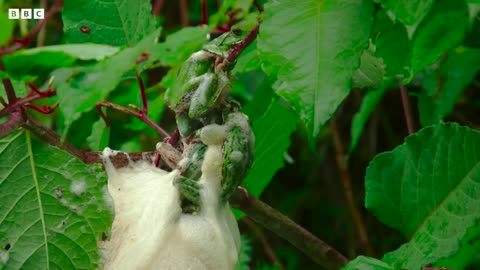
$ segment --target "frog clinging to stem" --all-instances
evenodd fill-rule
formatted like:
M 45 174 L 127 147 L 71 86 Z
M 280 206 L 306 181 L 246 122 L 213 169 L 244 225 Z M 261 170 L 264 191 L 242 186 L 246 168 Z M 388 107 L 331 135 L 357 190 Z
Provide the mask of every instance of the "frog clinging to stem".
M 211 41 L 200 51 L 193 53 L 185 62 L 180 69 L 175 81 L 165 94 L 166 103 L 176 113 L 176 121 L 183 143 L 183 160 L 177 164 L 177 169 L 181 172 L 174 181 L 178 188 L 182 203 L 182 208 L 185 213 L 196 213 L 201 210 L 201 187 L 199 183 L 204 156 L 208 145 L 213 144 L 222 144 L 223 154 L 222 177 L 219 197 L 220 201 L 226 202 L 235 189 L 245 176 L 252 163 L 254 137 L 248 119 L 240 110 L 240 106 L 234 101 L 227 101 L 225 98 L 230 80 L 229 71 L 236 65 L 225 60 L 232 50 L 241 40 L 241 36 L 235 30 L 224 34 Z

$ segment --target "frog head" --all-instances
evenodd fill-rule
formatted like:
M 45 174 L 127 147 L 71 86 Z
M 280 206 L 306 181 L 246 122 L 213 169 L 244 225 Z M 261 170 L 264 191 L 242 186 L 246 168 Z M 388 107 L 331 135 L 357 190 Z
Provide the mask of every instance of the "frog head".
M 242 32 L 237 29 L 235 29 L 223 34 L 213 40 L 209 43 L 204 46 L 203 50 L 209 53 L 217 56 L 221 58 L 226 58 L 233 48 L 242 41 Z

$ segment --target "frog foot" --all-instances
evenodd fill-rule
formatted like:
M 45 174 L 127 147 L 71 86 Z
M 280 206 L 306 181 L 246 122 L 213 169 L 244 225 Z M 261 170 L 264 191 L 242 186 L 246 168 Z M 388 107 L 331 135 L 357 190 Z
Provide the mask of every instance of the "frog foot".
M 200 193 L 201 185 L 196 180 L 179 175 L 175 177 L 174 183 L 177 187 L 179 191 L 181 198 L 182 209 L 184 213 L 192 213 L 197 212 L 200 208 L 200 200 L 201 202 Z

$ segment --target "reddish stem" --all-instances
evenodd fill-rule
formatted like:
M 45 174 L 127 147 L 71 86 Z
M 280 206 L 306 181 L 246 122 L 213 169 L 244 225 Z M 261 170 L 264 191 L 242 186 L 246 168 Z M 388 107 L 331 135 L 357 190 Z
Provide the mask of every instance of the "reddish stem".
M 180 0 L 179 3 L 180 10 L 181 24 L 183 27 L 187 27 L 189 24 L 188 11 L 188 7 L 187 0 Z
M 152 12 L 153 15 L 157 17 L 159 16 L 164 3 L 164 0 L 156 0 L 153 7 Z
M 169 137 L 169 133 L 155 123 L 142 111 L 134 111 L 125 107 L 115 104 L 108 102 L 98 102 L 96 106 L 96 108 L 102 118 L 105 122 L 107 126 L 110 126 L 110 123 L 105 115 L 101 109 L 102 105 L 104 107 L 111 108 L 129 115 L 131 115 L 137 118 L 145 123 L 157 131 L 157 132 L 165 137 Z
M 148 105 L 146 96 L 145 87 L 142 79 L 137 70 L 136 72 L 136 77 L 139 84 L 140 91 L 142 100 L 142 104 L 143 108 L 142 107 L 142 111 L 146 116 L 148 109 Z
M 259 32 L 259 25 L 256 25 L 239 44 L 235 46 L 231 52 L 227 57 L 226 59 L 227 63 L 233 63 L 238 57 L 244 49 L 250 45 L 257 36 Z
M 1 116 L 23 105 L 42 98 L 54 96 L 57 92 L 54 90 L 46 90 L 48 91 L 34 93 L 23 98 L 17 99 L 14 101 L 9 103 L 6 107 L 1 110 L 0 111 L 0 116 Z
M 401 76 L 400 78 L 399 76 L 398 81 L 399 85 L 401 94 L 402 104 L 408 132 L 409 136 L 410 135 L 414 133 L 413 122 L 409 103 L 407 91 L 403 84 Z
M 263 12 L 264 10 L 263 6 L 260 5 L 258 1 L 259 0 L 254 0 L 253 4 L 254 4 L 259 11 L 259 12 Z
M 59 103 L 57 101 L 53 106 L 43 105 L 43 108 L 39 108 L 38 106 L 28 103 L 29 104 L 25 104 L 25 107 L 31 108 L 32 109 L 43 114 L 50 114 L 58 107 Z
M 204 25 L 208 24 L 208 19 L 206 0 L 201 0 L 202 15 L 202 19 L 201 24 Z

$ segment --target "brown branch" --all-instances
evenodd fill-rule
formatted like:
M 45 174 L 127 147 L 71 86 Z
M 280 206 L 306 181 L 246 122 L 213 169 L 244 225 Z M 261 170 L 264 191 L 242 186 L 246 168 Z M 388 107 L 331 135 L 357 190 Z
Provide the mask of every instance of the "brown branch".
M 352 189 L 351 180 L 350 174 L 346 162 L 346 158 L 344 148 L 341 140 L 340 133 L 337 127 L 335 116 L 330 121 L 330 127 L 332 132 L 333 142 L 335 153 L 336 161 L 340 176 L 341 181 L 349 209 L 359 237 L 363 249 L 366 255 L 373 257 L 374 255 L 374 251 L 369 241 L 365 226 L 364 221 L 360 212 L 355 202 L 354 194 Z
M 189 26 L 188 7 L 188 5 L 187 0 L 180 0 L 179 3 L 180 12 L 181 24 L 184 28 L 185 27 Z
M 49 18 L 62 6 L 63 2 L 63 0 L 57 0 L 48 11 L 45 15 L 44 19 L 37 23 L 27 35 L 20 40 L 15 45 L 6 48 L 0 49 L 0 56 L 14 52 L 26 46 L 29 42 L 42 28 L 46 23 Z
M 408 132 L 409 136 L 410 135 L 414 133 L 413 123 L 409 102 L 407 91 L 403 84 L 402 78 L 400 77 L 396 79 L 398 79 L 398 83 L 400 88 L 402 103 L 405 118 Z
M 284 270 L 285 268 L 282 263 L 281 261 L 275 253 L 270 245 L 270 244 L 260 228 L 253 222 L 248 218 L 243 218 L 242 221 L 249 226 L 258 238 L 260 241 L 263 247 L 266 254 L 274 265 L 279 265 L 280 269 L 280 270 Z
M 259 12 L 263 12 L 264 10 L 263 6 L 261 6 L 259 2 L 257 1 L 259 0 L 254 0 L 253 3 L 259 11 Z
M 169 137 L 171 135 L 159 126 L 149 118 L 148 117 L 143 111 L 134 111 L 128 108 L 115 104 L 108 102 L 98 102 L 96 106 L 98 111 L 100 115 L 104 120 L 108 127 L 110 124 L 108 120 L 101 109 L 102 106 L 105 107 L 111 108 L 129 115 L 131 115 L 137 118 L 145 123 L 157 131 L 157 132 L 165 137 Z
M 9 116 L 9 117 L 4 123 L 0 124 L 0 138 L 4 137 L 22 126 L 25 122 L 25 113 L 23 109 L 24 108 L 16 108 Z
M 4 87 L 7 96 L 8 102 L 9 104 L 14 103 L 17 99 L 13 86 L 10 79 L 9 78 L 5 78 L 1 80 Z M 0 112 L 0 117 L 1 115 L 1 110 Z
M 238 188 L 234 193 L 230 200 L 232 206 L 241 210 L 247 214 L 251 219 L 289 242 L 304 253 L 318 264 L 327 269 L 339 269 L 348 263 L 347 259 L 335 249 L 313 235 L 305 229 L 271 207 L 250 195 L 244 188 Z
M 45 142 L 49 144 L 60 148 L 75 156 L 81 160 L 85 159 L 84 158 L 83 152 L 72 145 L 68 143 L 62 141 L 60 136 L 55 132 L 47 127 L 37 120 L 31 117 L 27 117 L 26 121 L 22 126 L 27 129 L 33 132 Z

